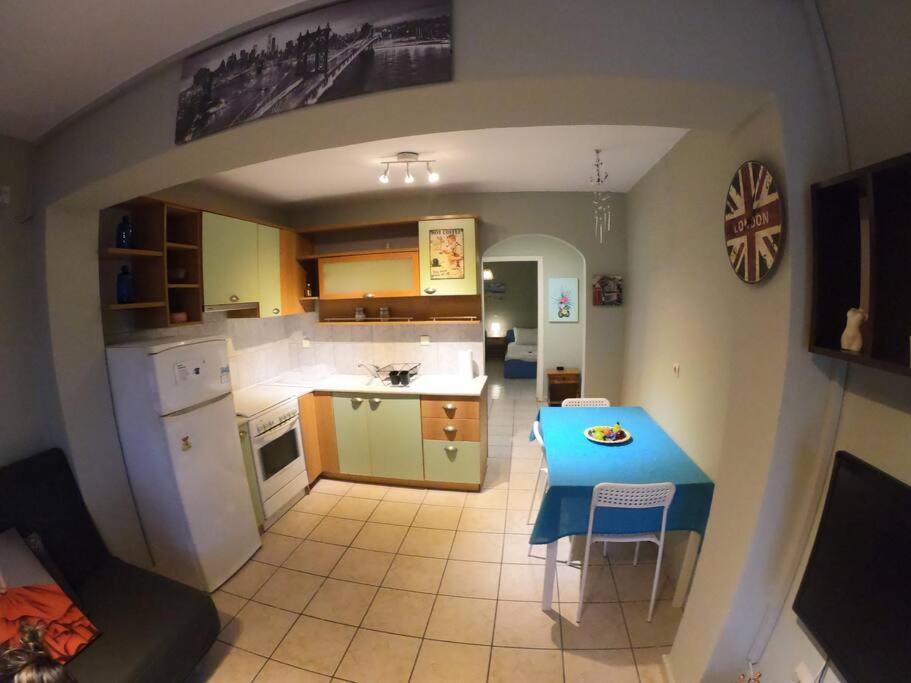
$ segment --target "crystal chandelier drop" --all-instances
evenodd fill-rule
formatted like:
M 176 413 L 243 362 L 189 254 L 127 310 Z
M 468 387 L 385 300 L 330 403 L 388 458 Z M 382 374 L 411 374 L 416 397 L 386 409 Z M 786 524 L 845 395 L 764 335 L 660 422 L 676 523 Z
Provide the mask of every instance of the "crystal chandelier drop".
M 590 180 L 594 187 L 593 196 L 593 208 L 595 233 L 600 243 L 604 244 L 604 233 L 611 230 L 611 195 L 606 188 L 608 174 L 603 168 L 603 163 L 600 158 L 601 149 L 595 149 L 594 173 Z

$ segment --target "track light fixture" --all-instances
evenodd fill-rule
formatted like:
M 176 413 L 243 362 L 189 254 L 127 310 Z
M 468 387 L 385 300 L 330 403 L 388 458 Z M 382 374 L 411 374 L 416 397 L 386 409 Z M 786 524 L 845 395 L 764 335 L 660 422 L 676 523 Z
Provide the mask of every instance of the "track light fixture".
M 434 184 L 440 180 L 440 174 L 432 169 L 432 164 L 435 160 L 421 159 L 418 153 L 412 152 L 401 152 L 396 155 L 394 159 L 384 160 L 379 163 L 385 168 L 379 178 L 379 182 L 383 184 L 389 184 L 390 180 L 389 172 L 390 166 L 397 165 L 405 165 L 405 171 L 404 180 L 405 184 L 411 185 L 415 183 L 415 177 L 411 171 L 411 164 L 424 164 L 426 168 L 428 183 Z

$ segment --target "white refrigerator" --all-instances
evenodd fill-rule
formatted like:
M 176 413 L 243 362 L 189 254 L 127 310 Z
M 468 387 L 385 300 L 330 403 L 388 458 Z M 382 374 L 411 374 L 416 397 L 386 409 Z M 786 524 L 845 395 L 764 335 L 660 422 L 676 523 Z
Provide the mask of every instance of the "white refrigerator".
M 154 344 L 134 343 L 107 347 L 108 367 L 118 431 L 131 487 L 156 572 L 197 588 L 212 592 L 238 570 L 261 546 L 236 427 L 226 340 L 219 337 Z

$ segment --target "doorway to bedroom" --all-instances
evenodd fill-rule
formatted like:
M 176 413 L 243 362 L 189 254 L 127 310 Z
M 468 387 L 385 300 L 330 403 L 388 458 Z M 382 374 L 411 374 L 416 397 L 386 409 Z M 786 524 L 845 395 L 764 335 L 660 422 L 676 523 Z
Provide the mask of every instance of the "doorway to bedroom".
M 533 400 L 540 399 L 541 377 L 543 372 L 539 358 L 543 341 L 539 333 L 542 327 L 543 275 L 541 258 L 525 256 L 486 256 L 482 258 L 483 278 L 483 310 L 486 372 L 491 379 L 491 393 L 506 393 L 509 398 Z

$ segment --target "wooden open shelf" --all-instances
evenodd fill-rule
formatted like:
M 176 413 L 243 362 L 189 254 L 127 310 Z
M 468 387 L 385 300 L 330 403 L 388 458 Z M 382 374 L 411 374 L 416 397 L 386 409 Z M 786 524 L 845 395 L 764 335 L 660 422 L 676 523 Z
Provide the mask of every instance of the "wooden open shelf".
M 100 255 L 105 258 L 119 258 L 142 257 L 157 257 L 159 258 L 163 256 L 163 252 L 158 250 L 136 249 L 129 249 L 123 248 L 109 247 L 101 250 Z
M 165 247 L 169 250 L 198 250 L 199 246 L 195 244 L 189 244 L 177 242 L 167 242 Z
M 148 309 L 161 308 L 166 306 L 165 301 L 157 301 L 155 302 L 138 302 L 123 304 L 110 304 L 105 307 L 109 310 L 131 310 Z

